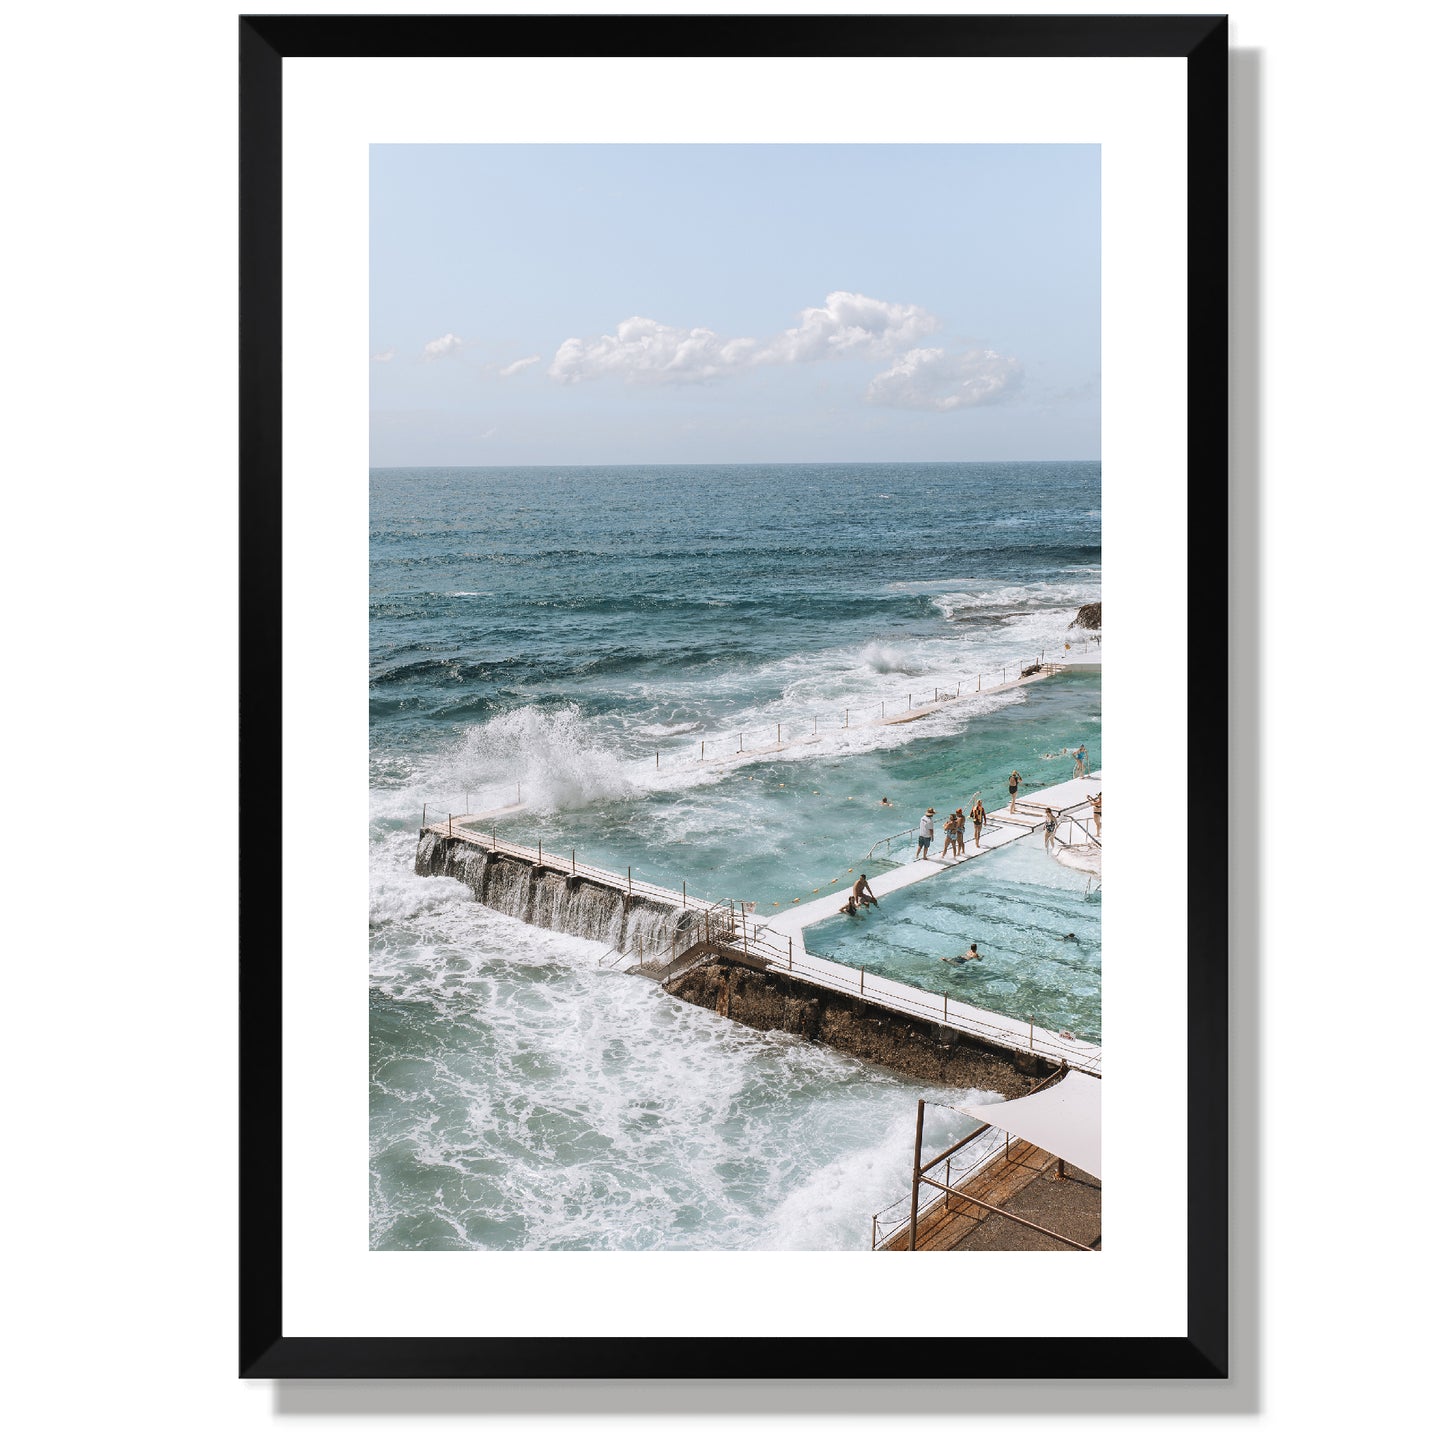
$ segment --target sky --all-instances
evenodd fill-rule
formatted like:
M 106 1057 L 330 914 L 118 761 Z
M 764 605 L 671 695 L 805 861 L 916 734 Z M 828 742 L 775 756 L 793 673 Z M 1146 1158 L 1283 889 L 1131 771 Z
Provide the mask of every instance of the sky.
M 378 466 L 677 463 L 1094 460 L 1100 456 L 1100 156 L 1094 145 L 668 146 L 373 146 L 371 154 L 371 464 Z

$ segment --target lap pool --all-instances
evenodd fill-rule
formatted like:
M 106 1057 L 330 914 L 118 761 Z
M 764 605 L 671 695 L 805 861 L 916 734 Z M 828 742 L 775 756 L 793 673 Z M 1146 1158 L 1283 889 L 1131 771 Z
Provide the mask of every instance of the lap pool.
M 1034 835 L 884 897 L 880 907 L 856 918 L 838 916 L 804 930 L 809 952 L 1025 1021 L 1032 1015 L 1038 1024 L 1100 1045 L 1101 891 L 1097 880 L 1057 863 L 1043 851 L 1042 837 Z M 976 942 L 982 961 L 966 963 L 942 961 L 961 954 Z

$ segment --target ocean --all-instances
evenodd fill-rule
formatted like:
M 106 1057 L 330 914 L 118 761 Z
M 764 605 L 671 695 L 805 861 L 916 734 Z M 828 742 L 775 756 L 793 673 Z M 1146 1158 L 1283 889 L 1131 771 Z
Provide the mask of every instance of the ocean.
M 789 1036 L 757 1032 L 671 998 L 649 981 L 596 968 L 606 945 L 547 932 L 476 905 L 462 883 L 412 873 L 420 817 L 523 801 L 497 833 L 707 899 L 747 899 L 763 917 L 827 887 L 930 804 L 945 814 L 981 790 L 989 807 L 1004 803 L 1009 770 L 1040 786 L 1070 776 L 1063 749 L 1083 742 L 1102 766 L 1100 678 L 1068 675 L 972 700 L 967 690 L 1060 645 L 1079 605 L 1101 599 L 1099 463 L 375 469 L 371 475 L 371 1159 L 371 1247 L 378 1249 L 868 1249 L 872 1215 L 907 1191 L 918 1083 Z M 1001 941 L 1026 953 L 1028 923 L 1006 869 L 990 883 Z M 1045 1004 L 1093 1038 L 1100 1032 L 1097 986 L 1077 1017 L 1054 975 L 1036 969 Z M 904 727 L 871 726 L 875 719 L 962 686 L 964 702 Z M 911 968 L 922 968 L 949 911 L 939 907 L 909 935 Z M 1004 1011 L 1011 970 L 994 967 L 977 1002 Z M 933 1109 L 930 1140 L 942 1145 L 963 1118 Z M 781 737 L 800 745 L 775 756 L 740 756 Z M 957 1105 L 968 1095 L 929 1085 L 928 1097 Z

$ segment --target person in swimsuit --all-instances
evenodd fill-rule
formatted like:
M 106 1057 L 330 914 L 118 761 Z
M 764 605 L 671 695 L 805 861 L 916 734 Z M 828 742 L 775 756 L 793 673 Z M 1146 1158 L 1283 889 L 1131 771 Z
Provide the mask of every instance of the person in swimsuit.
M 849 902 L 854 908 L 878 905 L 878 900 L 874 894 L 868 882 L 866 874 L 860 873 L 853 886 Z
M 1046 852 L 1054 840 L 1058 824 L 1058 820 L 1054 814 L 1052 809 L 1046 806 L 1045 810 L 1044 837 L 1044 845 Z
M 1082 744 L 1074 753 L 1075 764 L 1073 778 L 1082 778 L 1086 771 L 1087 749 Z
M 1101 840 L 1102 832 L 1102 791 L 1098 795 L 1090 795 L 1088 800 L 1092 803 L 1095 837 Z
M 986 810 L 981 799 L 976 800 L 970 813 L 974 826 L 974 837 L 975 845 L 981 849 L 981 831 L 987 816 Z
M 1010 775 L 1008 780 L 1009 810 L 1011 814 L 1016 811 L 1015 806 L 1018 788 L 1022 780 L 1019 772 L 1015 770 Z
M 943 962 L 954 964 L 960 964 L 973 961 L 982 961 L 976 943 L 971 945 L 966 953 L 956 956 L 940 958 Z

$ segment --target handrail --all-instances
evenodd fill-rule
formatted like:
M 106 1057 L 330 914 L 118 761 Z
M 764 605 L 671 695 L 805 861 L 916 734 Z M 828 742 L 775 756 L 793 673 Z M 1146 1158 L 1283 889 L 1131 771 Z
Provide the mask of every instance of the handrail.
M 871 859 L 874 855 L 874 851 L 879 847 L 892 842 L 901 837 L 911 837 L 917 833 L 916 827 L 912 827 L 879 840 L 872 845 L 865 856 Z

